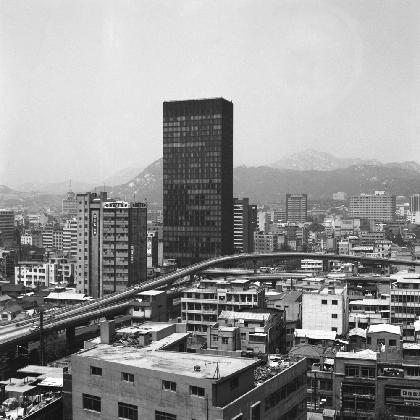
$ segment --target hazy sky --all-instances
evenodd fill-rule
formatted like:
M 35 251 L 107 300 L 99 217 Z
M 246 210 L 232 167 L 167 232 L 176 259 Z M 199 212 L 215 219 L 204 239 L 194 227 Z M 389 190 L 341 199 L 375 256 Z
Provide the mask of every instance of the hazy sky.
M 356 156 L 392 160 L 420 160 L 420 0 L 335 0 L 329 1 L 303 0 L 205 1 L 167 0 L 0 0 L 0 184 L 13 185 L 30 181 L 59 181 L 70 178 L 98 183 L 114 172 L 127 167 L 147 165 L 162 155 L 162 101 L 167 100 L 222 96 L 234 102 L 234 163 L 252 165 L 271 163 L 290 153 L 311 147 L 340 156 Z

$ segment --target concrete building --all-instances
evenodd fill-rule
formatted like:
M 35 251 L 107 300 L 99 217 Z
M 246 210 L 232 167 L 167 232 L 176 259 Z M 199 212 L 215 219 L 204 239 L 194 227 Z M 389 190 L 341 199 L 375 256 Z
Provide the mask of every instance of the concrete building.
M 317 292 L 305 292 L 302 297 L 302 329 L 317 330 L 333 331 L 340 335 L 346 334 L 348 330 L 348 310 L 347 285 L 342 288 L 334 287 L 326 287 Z
M 286 218 L 287 222 L 300 223 L 305 223 L 307 220 L 307 194 L 286 194 Z
M 348 194 L 345 192 L 336 192 L 335 194 L 334 192 L 332 197 L 334 201 L 346 201 L 348 197 Z
M 77 244 L 78 240 L 77 229 L 77 219 L 73 218 L 66 221 L 63 228 L 63 253 L 67 256 L 74 257 L 72 258 L 77 258 L 77 248 L 78 250 Z
M 359 196 L 353 196 L 350 198 L 349 211 L 349 217 L 354 218 L 364 218 L 371 220 L 386 222 L 395 220 L 396 211 L 396 196 L 388 194 L 383 191 L 375 191 L 375 194 L 362 194 Z
M 420 273 L 411 273 L 404 271 L 402 271 L 390 276 L 391 282 L 391 286 L 390 293 L 391 297 L 390 314 L 392 324 L 400 325 L 403 329 L 403 334 L 406 340 L 414 340 L 414 324 L 420 315 Z
M 14 213 L 12 210 L 0 209 L 0 247 L 9 247 L 14 245 L 16 241 L 15 238 L 15 230 Z
M 185 266 L 206 258 L 233 253 L 233 103 L 221 98 L 210 99 L 164 102 L 163 107 L 163 172 L 164 258 L 176 259 L 179 266 Z
M 78 292 L 87 294 L 95 298 L 118 291 L 123 290 L 129 286 L 146 280 L 147 272 L 147 209 L 145 204 L 107 200 L 107 194 L 86 193 L 77 195 L 78 203 L 78 244 L 76 278 L 76 285 Z
M 234 197 L 234 216 L 234 253 L 243 253 L 253 252 L 255 248 L 254 239 L 254 233 L 257 229 L 257 205 L 249 205 L 249 199 L 247 198 L 239 199 Z
M 419 212 L 420 212 L 420 194 L 414 194 L 410 196 L 409 211 L 413 214 Z
M 252 286 L 250 280 L 237 279 L 232 281 L 216 280 L 211 280 L 201 281 L 200 286 L 187 289 L 183 293 L 181 300 L 181 315 L 182 321 L 187 323 L 187 329 L 199 335 L 205 336 L 209 327 L 215 324 L 221 312 L 225 310 L 230 311 L 235 311 L 248 310 L 252 308 L 264 308 L 264 291 L 263 289 Z
M 100 344 L 92 348 L 80 352 L 72 356 L 71 365 L 72 395 L 72 415 L 74 420 L 104 419 L 109 420 L 117 418 L 134 419 L 178 420 L 191 419 L 226 420 L 248 420 L 255 419 L 276 420 L 280 418 L 301 420 L 306 419 L 306 363 L 302 360 L 285 369 L 280 367 L 270 369 L 258 368 L 260 361 L 247 358 L 227 357 L 204 354 L 154 350 L 147 347 L 143 349 L 118 345 Z
M 43 229 L 42 234 L 42 244 L 43 248 L 54 251 L 63 252 L 63 231 L 61 227 L 48 226 Z
M 334 409 L 341 418 L 351 419 L 372 418 L 417 419 L 420 408 L 420 345 L 415 343 L 402 343 L 397 341 L 397 346 L 385 347 L 382 351 L 378 352 L 368 349 L 357 352 L 337 352 L 335 360 L 334 385 Z M 385 336 L 382 340 L 386 340 Z
M 285 322 L 284 313 L 275 311 L 260 310 L 262 311 L 243 311 L 239 312 L 231 311 L 222 311 L 218 318 L 218 322 L 212 326 L 207 331 L 207 348 L 222 351 L 227 351 L 231 352 L 240 351 L 255 354 L 261 354 L 274 353 L 279 354 L 285 352 Z
M 67 215 L 71 217 L 77 217 L 78 208 L 78 204 L 75 192 L 69 191 L 66 196 L 62 201 L 62 214 Z
M 74 263 L 64 258 L 51 258 L 48 262 L 36 261 L 25 261 L 19 262 L 15 269 L 15 284 L 22 284 L 26 287 L 44 287 L 53 286 L 63 282 L 69 283 L 74 276 Z
M 278 235 L 273 233 L 267 233 L 260 231 L 255 231 L 254 234 L 255 252 L 260 253 L 278 251 Z
M 140 292 L 137 296 L 133 303 L 132 314 L 132 318 L 134 322 L 138 321 L 143 322 L 144 320 L 161 322 L 168 320 L 168 315 L 167 292 L 163 290 L 150 290 L 148 291 Z
M 324 266 L 324 264 L 322 260 L 307 259 L 302 259 L 301 262 L 301 271 L 314 273 L 321 272 L 325 271 Z
M 389 323 L 390 321 L 390 297 L 377 299 L 368 298 L 353 300 L 349 302 L 349 328 L 360 328 L 367 329 L 369 325 Z

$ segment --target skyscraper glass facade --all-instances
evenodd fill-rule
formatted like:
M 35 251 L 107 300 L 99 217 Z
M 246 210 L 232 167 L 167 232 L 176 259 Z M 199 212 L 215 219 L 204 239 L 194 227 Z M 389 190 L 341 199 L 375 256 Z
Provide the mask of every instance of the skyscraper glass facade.
M 163 194 L 164 226 L 164 257 L 176 259 L 183 266 L 206 258 L 233 253 L 233 103 L 221 98 L 211 99 L 164 102 L 163 107 Z

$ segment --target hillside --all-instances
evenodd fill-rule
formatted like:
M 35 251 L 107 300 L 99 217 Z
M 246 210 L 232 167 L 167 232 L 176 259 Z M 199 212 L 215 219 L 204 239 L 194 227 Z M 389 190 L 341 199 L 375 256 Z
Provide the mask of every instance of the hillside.
M 234 169 L 234 195 L 241 197 L 249 197 L 252 201 L 257 203 L 282 202 L 287 192 L 308 192 L 310 199 L 324 199 L 331 198 L 333 193 L 339 191 L 344 191 L 350 194 L 357 194 L 379 190 L 385 190 L 398 195 L 408 195 L 420 191 L 420 173 L 410 168 L 393 167 L 381 165 L 357 165 L 346 168 L 326 171 L 316 170 L 302 170 L 278 169 L 266 166 L 254 167 L 241 166 Z M 112 196 L 132 200 L 135 194 L 136 199 L 140 201 L 145 199 L 149 202 L 162 202 L 162 159 L 159 159 L 149 166 L 130 182 L 113 188 L 111 192 Z

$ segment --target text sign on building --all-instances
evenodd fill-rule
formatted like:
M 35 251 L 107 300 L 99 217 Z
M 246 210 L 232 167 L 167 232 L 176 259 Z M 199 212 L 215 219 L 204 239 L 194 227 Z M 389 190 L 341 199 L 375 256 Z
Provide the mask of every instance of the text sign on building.
M 129 207 L 129 203 L 121 201 L 117 201 L 119 202 L 108 202 L 104 203 L 103 207 L 106 208 L 127 208 Z
M 406 398 L 416 399 L 420 400 L 420 389 L 401 389 L 401 397 Z
M 97 234 L 97 213 L 93 213 L 92 218 L 92 232 L 93 236 L 96 236 Z

